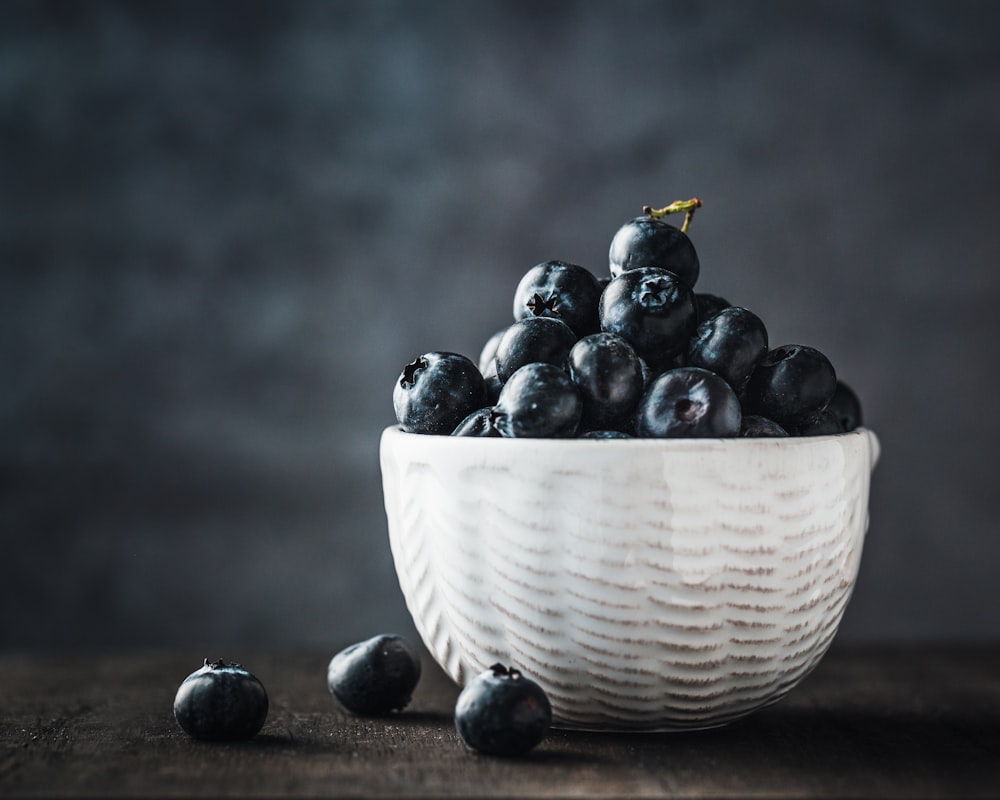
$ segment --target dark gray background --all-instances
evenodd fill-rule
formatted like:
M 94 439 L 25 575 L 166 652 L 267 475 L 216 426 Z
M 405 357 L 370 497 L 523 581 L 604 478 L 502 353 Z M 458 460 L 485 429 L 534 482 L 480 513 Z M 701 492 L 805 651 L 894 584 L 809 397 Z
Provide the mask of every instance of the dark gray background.
M 883 445 L 860 580 L 840 635 L 851 640 L 1000 636 L 997 510 L 1000 176 L 1000 5 L 990 2 L 656 3 L 4 3 L 0 8 L 0 522 L 0 645 L 321 644 L 411 629 L 389 558 L 377 460 L 378 434 L 393 421 L 390 388 L 403 363 L 432 348 L 477 354 L 486 337 L 507 323 L 516 280 L 534 263 L 558 257 L 604 271 L 610 236 L 643 206 L 698 195 L 706 201 L 691 230 L 703 262 L 700 287 L 755 310 L 768 323 L 772 343 L 799 342 L 823 349 L 860 395 Z

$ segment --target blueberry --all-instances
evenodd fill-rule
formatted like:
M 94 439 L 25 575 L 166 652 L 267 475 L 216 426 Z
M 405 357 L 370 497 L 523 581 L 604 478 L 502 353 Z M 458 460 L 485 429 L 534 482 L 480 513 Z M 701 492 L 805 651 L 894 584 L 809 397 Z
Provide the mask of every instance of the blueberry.
M 572 347 L 568 358 L 569 374 L 579 390 L 583 404 L 582 426 L 592 429 L 618 428 L 632 416 L 644 389 L 642 365 L 637 355 L 624 338 L 612 333 L 595 333 L 581 339 Z
M 447 435 L 469 414 L 487 404 L 487 389 L 485 380 L 475 364 L 465 356 L 447 352 L 430 352 L 419 357 L 405 367 L 396 382 L 393 394 L 393 403 L 397 419 L 404 430 L 413 433 Z
M 497 373 L 497 364 L 494 357 L 487 365 L 482 374 L 485 382 L 487 402 L 489 405 L 493 405 L 497 402 L 502 384 Z
M 545 692 L 537 683 L 524 676 L 518 670 L 495 663 L 491 669 L 473 678 L 461 691 L 455 707 L 455 725 L 460 738 L 467 747 L 487 755 L 502 756 L 516 756 L 525 754 L 540 743 L 547 735 L 552 719 L 551 705 Z
M 699 275 L 700 265 L 695 248 L 687 234 L 670 224 L 648 216 L 639 216 L 621 226 L 612 239 L 609 252 L 609 268 L 613 278 L 626 271 L 644 267 L 657 267 L 671 270 L 689 287 L 694 287 Z
M 758 415 L 742 415 L 741 427 L 739 435 L 746 438 L 774 438 L 787 437 L 789 434 L 785 429 L 774 421 Z
M 799 428 L 816 420 L 830 402 L 836 390 L 837 378 L 833 366 L 824 354 L 813 348 L 801 345 L 783 345 L 768 352 L 755 368 L 745 389 L 744 402 L 747 413 L 761 415 L 773 420 L 786 428 Z
M 576 436 L 584 410 L 579 391 L 567 373 L 552 364 L 532 363 L 518 369 L 503 386 L 493 413 L 494 425 L 502 436 L 510 438 L 563 438 Z
M 839 417 L 827 406 L 815 420 L 800 426 L 796 427 L 789 431 L 790 434 L 796 436 L 818 436 L 839 434 L 845 432 L 844 427 Z
M 477 364 L 478 369 L 485 375 L 490 365 L 494 360 L 499 342 L 506 330 L 506 327 L 495 332 L 485 343 L 480 353 Z
M 731 305 L 729 301 L 717 295 L 708 293 L 695 293 L 695 299 L 698 316 L 699 321 L 703 322 L 709 319 Z
M 538 362 L 552 364 L 560 368 L 565 368 L 568 355 L 577 338 L 571 328 L 563 321 L 552 317 L 529 317 L 512 324 L 505 332 L 498 344 L 496 356 L 497 375 L 502 383 L 506 383 L 512 374 L 526 364 Z
M 718 375 L 699 367 L 680 367 L 663 373 L 653 380 L 640 402 L 636 417 L 636 432 L 638 436 L 655 438 L 674 437 L 716 438 L 739 436 L 741 424 L 740 403 L 733 389 Z
M 675 358 L 686 351 L 691 337 L 698 325 L 693 293 L 684 282 L 673 273 L 659 268 L 645 267 L 627 270 L 612 280 L 602 295 L 600 307 L 601 326 L 603 331 L 618 334 L 626 340 L 655 373 L 671 367 Z
M 486 438 L 500 436 L 493 422 L 493 407 L 485 407 L 472 413 L 455 428 L 451 435 L 453 436 Z
M 838 380 L 835 391 L 828 408 L 839 420 L 844 431 L 853 431 L 862 425 L 863 418 L 860 400 L 852 388 L 842 381 Z
M 566 323 L 578 337 L 599 331 L 598 304 L 602 289 L 596 277 L 584 267 L 561 261 L 548 261 L 535 266 L 522 277 L 516 290 L 513 303 L 513 315 L 515 321 L 535 316 L 554 317 Z
M 382 634 L 351 646 L 336 654 L 329 664 L 327 676 L 328 689 L 347 710 L 360 715 L 380 715 L 403 709 L 409 702 L 421 675 L 421 662 L 417 649 L 404 638 L 394 634 Z
M 757 364 L 768 353 L 768 335 L 764 324 L 756 314 L 742 307 L 727 307 L 699 324 L 689 345 L 687 365 L 701 367 L 714 372 L 727 381 L 737 394 L 741 392 Z
M 218 661 L 210 662 L 206 658 L 202 667 L 187 677 L 180 685 L 175 696 L 173 708 L 175 718 L 182 729 L 192 737 L 205 740 L 247 740 L 258 734 L 266 719 L 269 705 L 267 693 L 259 680 L 239 664 Z

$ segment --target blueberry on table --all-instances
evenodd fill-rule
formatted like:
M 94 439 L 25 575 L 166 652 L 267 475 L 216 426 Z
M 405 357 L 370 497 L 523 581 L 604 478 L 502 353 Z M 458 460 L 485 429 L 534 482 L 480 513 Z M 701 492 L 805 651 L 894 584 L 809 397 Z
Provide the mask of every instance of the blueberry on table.
M 600 306 L 601 330 L 622 336 L 655 373 L 672 366 L 674 359 L 685 352 L 698 324 L 693 292 L 678 276 L 667 270 L 654 267 L 642 267 L 624 272 L 610 282 L 602 295 Z
M 641 361 L 627 341 L 616 334 L 602 332 L 583 337 L 572 348 L 568 356 L 569 375 L 579 389 L 583 405 L 582 425 L 586 430 L 617 429 L 630 421 L 644 388 L 643 370 Z
M 583 405 L 579 391 L 567 373 L 554 365 L 542 363 L 531 363 L 517 370 L 503 386 L 497 403 L 493 410 L 493 424 L 504 438 L 563 438 L 574 437 L 578 431 L 583 411 Z
M 663 373 L 653 380 L 640 402 L 636 417 L 636 434 L 641 437 L 656 438 L 686 437 L 695 438 L 725 438 L 739 436 L 742 417 L 739 399 L 726 381 L 710 371 L 696 367 L 680 367 Z
M 800 428 L 816 420 L 831 401 L 836 391 L 837 379 L 834 367 L 824 354 L 812 347 L 794 344 L 777 347 L 767 353 L 754 370 L 745 388 L 744 406 L 747 413 L 764 416 L 775 421 L 787 429 Z
M 551 364 L 564 369 L 569 352 L 578 338 L 571 328 L 562 320 L 551 317 L 528 317 L 512 324 L 505 332 L 499 341 L 495 357 L 497 374 L 502 384 L 506 383 L 510 376 L 520 368 L 528 364 L 537 362 Z
M 210 662 L 206 658 L 203 666 L 185 679 L 178 688 L 173 705 L 174 716 L 181 728 L 193 738 L 205 740 L 247 740 L 256 735 L 264 724 L 268 711 L 268 696 L 261 682 L 241 665 L 220 660 Z
M 531 317 L 551 317 L 563 320 L 579 337 L 599 331 L 598 302 L 603 288 L 593 273 L 581 266 L 561 261 L 548 261 L 532 267 L 521 279 L 516 289 L 513 302 L 513 315 L 515 321 Z
M 723 309 L 713 316 L 700 322 L 689 345 L 686 364 L 710 370 L 720 375 L 739 395 L 756 366 L 768 351 L 768 335 L 764 323 L 756 314 L 743 307 L 732 306 Z
M 403 709 L 409 702 L 421 675 L 421 662 L 417 649 L 403 637 L 393 634 L 382 634 L 351 646 L 336 654 L 329 663 L 327 681 L 329 690 L 347 710 L 359 715 L 376 716 Z
M 460 738 L 467 747 L 487 755 L 502 756 L 516 756 L 525 754 L 539 744 L 547 735 L 552 719 L 551 705 L 543 689 L 516 669 L 495 663 L 491 668 L 472 679 L 461 691 L 455 707 L 455 725 Z
M 475 363 L 463 355 L 447 352 L 430 352 L 418 357 L 404 368 L 394 385 L 393 404 L 397 419 L 403 429 L 412 433 L 447 435 L 471 413 L 487 404 L 487 383 Z
M 699 258 L 691 240 L 684 231 L 662 220 L 644 214 L 623 224 L 614 235 L 609 250 L 609 268 L 613 278 L 629 270 L 646 267 L 658 267 L 673 271 L 689 287 L 694 287 L 700 272 Z

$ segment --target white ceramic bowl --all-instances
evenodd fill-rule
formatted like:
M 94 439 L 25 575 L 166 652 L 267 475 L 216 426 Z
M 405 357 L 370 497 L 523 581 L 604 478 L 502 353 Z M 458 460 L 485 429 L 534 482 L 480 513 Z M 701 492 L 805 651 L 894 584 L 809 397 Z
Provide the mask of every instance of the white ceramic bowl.
M 573 440 L 470 438 L 408 434 L 393 426 L 382 434 L 380 456 L 390 542 L 401 589 L 420 636 L 438 663 L 459 685 L 498 661 L 516 666 L 539 682 L 550 696 L 555 726 L 597 730 L 684 730 L 722 725 L 780 699 L 814 667 L 833 639 L 855 583 L 867 526 L 870 476 L 880 450 L 874 433 L 864 429 L 836 436 L 772 439 Z

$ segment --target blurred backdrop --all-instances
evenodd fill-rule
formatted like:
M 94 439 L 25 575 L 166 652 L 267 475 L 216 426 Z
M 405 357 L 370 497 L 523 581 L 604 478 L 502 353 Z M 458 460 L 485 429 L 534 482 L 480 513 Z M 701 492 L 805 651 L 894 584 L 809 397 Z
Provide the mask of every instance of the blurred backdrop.
M 475 358 L 488 336 L 510 322 L 512 292 L 523 271 L 546 259 L 571 260 L 604 274 L 610 236 L 642 207 L 697 195 L 705 200 L 691 231 L 703 262 L 699 288 L 753 309 L 768 323 L 772 343 L 802 342 L 822 349 L 861 396 L 884 451 L 873 481 L 870 527 L 858 586 L 839 635 L 850 640 L 1000 637 L 1000 534 L 997 523 L 1000 294 L 1000 5 L 990 2 L 424 2 L 15 2 L 0 5 L 0 593 L 0 647 L 204 644 L 214 652 L 251 643 L 332 645 L 386 631 L 413 632 L 390 563 L 377 457 L 379 432 L 394 421 L 390 387 L 404 364 L 427 349 L 457 350 Z

